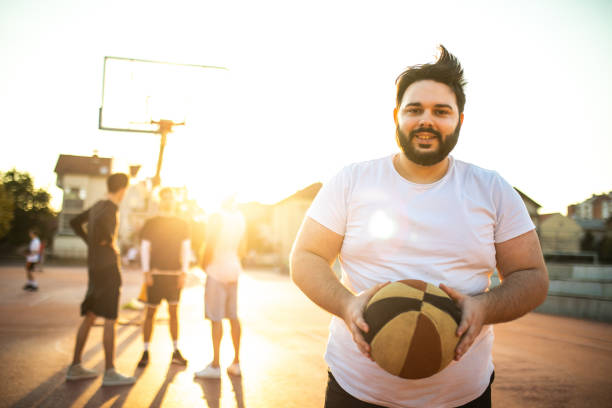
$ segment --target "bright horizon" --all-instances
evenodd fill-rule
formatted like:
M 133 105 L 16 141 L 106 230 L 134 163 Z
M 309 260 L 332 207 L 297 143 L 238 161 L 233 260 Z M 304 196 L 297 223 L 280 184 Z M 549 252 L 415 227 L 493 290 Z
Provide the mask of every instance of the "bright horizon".
M 66 0 L 51 2 L 6 2 L 0 5 L 0 110 L 3 120 L 0 172 L 14 168 L 31 173 L 37 186 L 52 192 L 54 205 L 61 203 L 61 191 L 55 185 L 54 167 L 59 154 L 114 157 L 114 171 L 126 171 L 130 164 L 142 164 L 139 177 L 154 175 L 160 136 L 97 130 L 104 56 L 110 56 L 228 67 L 234 84 L 224 122 L 211 120 L 204 127 L 188 126 L 169 135 L 161 174 L 163 185 L 186 186 L 207 210 L 233 192 L 239 201 L 276 202 L 317 181 L 323 182 L 347 164 L 395 153 L 393 114 L 396 76 L 408 65 L 434 61 L 438 44 L 444 44 L 462 63 L 467 81 L 465 119 L 453 157 L 498 171 L 505 179 L 543 206 L 540 213 L 565 212 L 567 206 L 612 189 L 612 138 L 607 121 L 612 109 L 612 27 L 612 5 L 605 1 L 577 2 L 568 1 L 462 2 L 441 1 L 432 5 L 393 1 L 372 6 L 358 2 L 313 2 L 298 4 L 277 1 L 173 2 L 171 7 L 145 1 L 90 3 Z

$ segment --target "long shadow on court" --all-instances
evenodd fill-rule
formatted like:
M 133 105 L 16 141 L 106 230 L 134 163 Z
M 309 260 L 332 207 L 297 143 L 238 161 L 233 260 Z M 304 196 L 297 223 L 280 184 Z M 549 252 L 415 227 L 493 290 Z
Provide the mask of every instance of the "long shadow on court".
M 170 363 L 166 374 L 166 378 L 164 382 L 159 389 L 155 397 L 149 407 L 160 407 L 162 403 L 168 387 L 173 381 L 175 376 L 180 372 L 187 368 L 183 366 L 177 366 Z
M 237 404 L 237 408 L 245 408 L 244 401 L 243 393 L 242 376 L 234 377 L 236 376 L 232 376 L 230 377 L 232 384 L 232 386 Z
M 114 398 L 116 398 L 110 407 L 113 408 L 120 408 L 124 406 L 126 399 L 127 399 L 132 388 L 129 386 L 124 386 L 122 387 L 109 387 L 111 388 L 100 387 L 94 395 L 88 401 L 84 408 L 95 408 L 105 405 Z M 185 369 L 185 367 L 170 364 L 166 373 L 164 382 L 160 387 L 149 407 L 151 408 L 160 407 L 164 399 L 168 386 L 173 382 L 174 378 L 177 374 Z M 139 378 L 143 374 L 144 370 L 138 370 L 134 375 Z
M 91 387 L 91 382 L 97 379 L 70 382 L 66 382 L 65 377 L 68 365 L 66 365 L 29 393 L 14 404 L 13 407 L 22 407 L 27 408 L 35 406 L 44 407 L 70 406 L 79 399 L 79 397 Z M 140 323 L 140 316 L 136 316 L 119 327 L 116 332 L 116 339 L 124 332 L 132 328 L 132 332 L 116 346 L 116 360 L 124 353 L 127 348 L 141 333 L 140 326 L 135 324 Z M 98 353 L 102 352 L 102 346 L 101 342 L 97 342 L 97 344 L 84 353 L 82 360 L 85 364 Z M 124 391 L 127 395 L 128 389 L 116 387 L 118 393 Z M 104 360 L 102 357 L 102 362 L 98 364 L 104 366 Z M 110 394 L 114 387 L 108 388 Z M 100 370 L 100 376 L 102 376 L 102 370 Z
M 197 379 L 196 382 L 202 387 L 204 399 L 205 399 L 209 408 L 220 408 L 221 384 L 221 379 Z
M 199 378 L 194 381 L 201 386 L 203 391 L 203 396 L 206 401 L 209 408 L 220 408 L 221 392 L 221 379 L 199 379 Z M 237 408 L 245 408 L 243 393 L 242 377 L 230 376 L 231 381 Z

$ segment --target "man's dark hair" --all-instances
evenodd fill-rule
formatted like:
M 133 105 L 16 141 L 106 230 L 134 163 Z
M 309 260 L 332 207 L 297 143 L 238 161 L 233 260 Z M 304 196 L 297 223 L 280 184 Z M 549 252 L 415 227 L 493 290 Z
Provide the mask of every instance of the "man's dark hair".
M 127 187 L 129 181 L 129 177 L 124 173 L 114 173 L 107 178 L 107 187 L 109 193 L 115 193 L 123 188 Z
M 440 45 L 440 55 L 435 63 L 416 65 L 409 67 L 399 75 L 396 81 L 397 91 L 396 102 L 396 106 L 399 107 L 406 89 L 415 82 L 423 80 L 431 80 L 445 84 L 450 87 L 455 94 L 459 113 L 463 112 L 465 104 L 465 98 L 464 87 L 466 82 L 463 76 L 463 70 L 457 58 L 448 51 L 443 45 Z

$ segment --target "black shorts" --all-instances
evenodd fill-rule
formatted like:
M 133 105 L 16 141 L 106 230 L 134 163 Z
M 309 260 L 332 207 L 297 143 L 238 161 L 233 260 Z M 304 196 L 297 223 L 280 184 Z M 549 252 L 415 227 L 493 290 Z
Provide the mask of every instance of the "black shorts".
M 37 263 L 38 262 L 26 262 L 26 263 L 25 267 L 28 272 L 33 272 Z
M 146 295 L 144 299 L 140 298 L 141 301 L 146 304 L 152 306 L 158 306 L 163 298 L 165 299 L 169 305 L 178 304 L 180 298 L 181 288 L 178 287 L 179 279 L 179 275 L 175 274 L 153 274 L 153 284 L 150 286 L 146 286 Z
M 98 316 L 108 319 L 113 320 L 117 319 L 121 284 L 122 284 L 120 271 L 118 265 L 113 265 L 99 269 L 91 269 L 88 271 L 89 279 L 87 292 L 84 300 L 81 305 L 81 315 L 85 315 L 87 312 L 91 312 Z
M 354 397 L 344 390 L 337 382 L 330 371 L 328 371 L 328 381 L 325 399 L 325 408 L 384 408 L 384 407 L 362 401 Z M 494 380 L 494 371 L 490 377 L 490 382 L 486 390 L 477 398 L 457 408 L 491 408 L 491 386 Z

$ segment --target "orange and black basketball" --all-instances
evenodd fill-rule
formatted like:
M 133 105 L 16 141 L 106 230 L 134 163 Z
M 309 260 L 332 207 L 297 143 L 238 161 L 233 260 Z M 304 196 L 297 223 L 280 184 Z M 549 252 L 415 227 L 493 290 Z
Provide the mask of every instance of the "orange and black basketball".
M 455 349 L 459 339 L 455 334 L 461 318 L 461 311 L 443 290 L 434 285 L 418 280 L 404 280 L 391 283 L 380 289 L 371 299 L 364 312 L 364 317 L 369 327 L 369 332 L 363 335 L 371 347 L 371 355 L 378 365 L 391 374 L 408 379 L 416 379 L 425 378 L 435 374 L 443 369 L 453 360 Z

